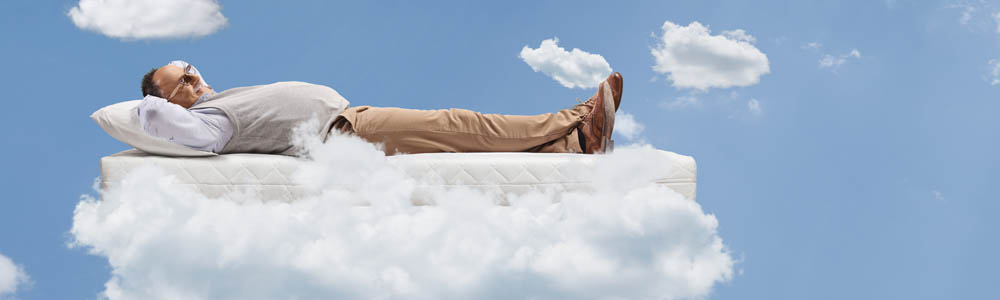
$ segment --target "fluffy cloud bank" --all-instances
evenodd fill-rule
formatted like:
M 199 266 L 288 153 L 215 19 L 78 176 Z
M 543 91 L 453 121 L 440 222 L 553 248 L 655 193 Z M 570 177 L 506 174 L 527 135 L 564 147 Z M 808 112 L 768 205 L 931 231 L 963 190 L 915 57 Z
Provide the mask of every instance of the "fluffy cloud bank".
M 758 83 L 761 76 L 770 72 L 768 57 L 753 45 L 754 38 L 741 29 L 726 31 L 721 35 L 712 35 L 707 27 L 697 22 L 693 22 L 683 27 L 666 20 L 662 27 L 663 32 L 660 38 L 660 43 L 651 48 L 651 52 L 655 59 L 654 71 L 666 74 L 676 88 L 692 88 L 704 91 L 710 88 L 725 88 L 737 86 L 749 86 Z
M 221 6 L 214 0 L 80 0 L 77 6 L 71 8 L 68 15 L 78 28 L 97 32 L 113 38 L 128 39 L 162 39 L 206 36 L 215 32 L 227 24 L 228 20 L 221 12 Z
M 601 55 L 593 54 L 574 48 L 570 51 L 558 46 L 558 38 L 542 40 L 540 47 L 535 50 L 525 45 L 518 56 L 536 72 L 541 72 L 551 77 L 567 88 L 594 88 L 612 72 L 611 67 Z
M 110 299 L 617 299 L 671 299 L 702 298 L 710 293 L 715 283 L 730 280 L 734 262 L 717 233 L 718 221 L 695 202 L 665 187 L 650 184 L 650 148 L 625 148 L 599 158 L 592 175 L 601 180 L 591 192 L 509 194 L 509 206 L 495 205 L 491 194 L 459 188 L 433 191 L 435 206 L 413 206 L 410 194 L 422 179 L 410 177 L 387 162 L 381 151 L 354 137 L 335 137 L 325 144 L 306 138 L 312 161 L 294 177 L 304 184 L 322 191 L 322 196 L 290 202 L 270 201 L 249 195 L 240 201 L 207 198 L 173 183 L 173 179 L 154 167 L 135 170 L 116 187 L 105 191 L 100 199 L 86 197 L 75 208 L 72 232 L 76 245 L 108 259 L 112 272 L 103 294 Z
M 0 298 L 15 293 L 18 288 L 29 281 L 28 277 L 21 267 L 17 266 L 11 259 L 1 254 L 0 255 Z

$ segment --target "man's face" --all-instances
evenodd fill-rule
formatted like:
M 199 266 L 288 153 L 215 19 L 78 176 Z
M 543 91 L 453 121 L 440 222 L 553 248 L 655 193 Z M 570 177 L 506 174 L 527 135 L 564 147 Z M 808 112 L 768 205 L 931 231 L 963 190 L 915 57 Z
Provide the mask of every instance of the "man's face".
M 206 85 L 202 84 L 200 76 L 193 74 L 186 74 L 183 68 L 173 65 L 166 65 L 157 70 L 153 75 L 153 81 L 160 89 L 161 95 L 166 98 L 170 102 L 181 106 L 185 108 L 190 108 L 197 100 L 203 94 L 211 92 L 211 88 Z M 180 79 L 186 75 L 190 80 L 190 84 L 186 83 Z M 174 93 L 172 97 L 170 93 Z

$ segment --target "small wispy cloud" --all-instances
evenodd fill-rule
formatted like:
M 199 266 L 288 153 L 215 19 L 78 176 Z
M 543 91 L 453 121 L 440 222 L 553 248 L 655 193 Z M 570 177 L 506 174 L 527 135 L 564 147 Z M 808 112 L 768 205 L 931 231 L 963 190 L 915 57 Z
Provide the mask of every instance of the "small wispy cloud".
M 1000 33 L 1000 12 L 997 12 L 992 15 L 993 16 L 993 20 L 996 24 L 996 32 L 999 33 Z
M 945 7 L 947 8 L 960 10 L 960 15 L 957 22 L 970 31 L 979 34 L 991 39 L 996 39 L 1000 33 L 1000 7 L 997 3 L 990 1 L 979 0 L 973 1 L 950 2 Z M 986 71 L 982 78 L 992 86 L 1000 85 L 1000 57 L 987 60 Z
M 953 9 L 957 9 L 959 13 L 957 18 L 957 22 L 968 29 L 974 31 L 994 31 L 1000 34 L 1000 9 L 995 2 L 981 1 L 970 1 L 952 2 L 945 5 L 946 8 Z
M 215 0 L 80 0 L 76 6 L 71 8 L 67 14 L 78 28 L 97 32 L 109 37 L 127 40 L 184 38 L 206 36 L 216 32 L 227 24 L 228 20 L 221 12 L 221 5 Z
M 558 46 L 558 38 L 543 40 L 538 48 L 523 47 L 519 55 L 521 59 L 531 67 L 533 71 L 548 75 L 567 88 L 594 88 L 612 72 L 610 65 L 601 55 L 591 53 L 575 48 L 569 51 Z
M 850 59 L 858 59 L 861 57 L 861 53 L 857 49 L 853 49 L 848 53 L 835 56 L 828 54 L 824 55 L 818 62 L 820 69 L 825 68 L 833 70 L 835 72 Z
M 1000 85 L 1000 58 L 996 59 L 991 59 L 987 64 L 988 72 L 987 70 L 986 80 L 992 85 Z
M 652 68 L 656 72 L 666 75 L 675 88 L 689 88 L 705 91 L 711 88 L 721 88 L 750 86 L 759 83 L 761 75 L 770 73 L 768 57 L 753 45 L 755 38 L 741 29 L 725 31 L 720 35 L 712 35 L 708 27 L 698 22 L 693 22 L 686 26 L 681 26 L 666 20 L 662 27 L 663 33 L 658 37 L 659 43 L 649 49 L 656 60 Z
M 638 122 L 633 115 L 628 113 L 623 110 L 619 110 L 616 114 L 614 128 L 614 134 L 618 134 L 630 141 L 635 141 L 640 137 L 645 127 L 642 123 Z
M 942 202 L 946 201 L 946 200 L 941 191 L 937 190 L 932 190 L 931 192 L 935 200 Z
M 818 67 L 821 69 L 829 69 L 835 73 L 836 73 L 839 68 L 853 59 L 860 59 L 861 55 L 860 51 L 856 48 L 846 53 L 837 55 L 831 54 L 823 54 L 818 61 Z M 809 42 L 801 46 L 802 49 L 815 53 L 818 53 L 821 48 L 823 48 L 823 44 L 817 41 Z
M 693 108 L 700 107 L 702 104 L 698 97 L 691 95 L 684 95 L 676 98 L 672 100 L 666 100 L 660 103 L 660 107 L 667 110 L 681 110 Z
M 756 99 L 755 98 L 751 98 L 747 103 L 747 108 L 750 113 L 754 116 L 760 117 L 763 113 L 760 102 Z
M 802 49 L 810 50 L 814 50 L 818 49 L 822 47 L 822 44 L 818 42 L 810 42 L 802 46 Z
M 958 4 L 954 6 L 963 10 L 958 20 L 960 24 L 964 25 L 968 25 L 970 20 L 972 19 L 973 13 L 977 10 L 976 7 L 966 4 Z
M 752 36 L 747 33 L 742 29 L 736 29 L 734 30 L 722 31 L 722 35 L 732 40 L 741 41 L 749 43 L 755 43 L 756 39 Z
M 30 280 L 28 276 L 21 267 L 17 265 L 9 258 L 0 253 L 0 299 L 6 299 L 5 297 L 13 294 L 22 286 L 30 282 Z
M 738 119 L 748 121 L 757 119 L 763 116 L 765 113 L 764 103 L 757 98 L 745 96 L 734 90 L 724 94 L 718 93 L 711 93 L 707 94 L 693 93 L 662 101 L 658 104 L 661 109 L 675 112 L 706 109 L 716 112 L 721 112 L 726 114 L 728 119 Z

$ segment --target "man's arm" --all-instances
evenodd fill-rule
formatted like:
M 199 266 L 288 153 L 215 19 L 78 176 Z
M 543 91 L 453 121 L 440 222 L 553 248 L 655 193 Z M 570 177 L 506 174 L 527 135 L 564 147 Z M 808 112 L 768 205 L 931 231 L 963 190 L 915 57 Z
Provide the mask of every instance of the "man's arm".
M 204 108 L 189 110 L 158 97 L 152 96 L 146 96 L 138 106 L 138 115 L 140 123 L 147 134 L 163 138 L 176 143 L 201 151 L 220 152 L 233 134 L 233 130 L 231 122 L 221 110 L 210 108 Z

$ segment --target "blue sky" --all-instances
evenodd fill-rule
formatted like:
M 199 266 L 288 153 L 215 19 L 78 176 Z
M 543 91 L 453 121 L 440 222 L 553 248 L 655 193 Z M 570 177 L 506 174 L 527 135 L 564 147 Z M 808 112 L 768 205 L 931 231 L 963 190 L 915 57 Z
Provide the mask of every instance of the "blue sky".
M 852 298 L 979 299 L 994 296 L 995 271 L 1000 265 L 995 213 L 1000 207 L 1000 161 L 995 154 L 1000 147 L 1000 84 L 996 84 L 1000 55 L 1000 2 L 992 1 L 640 1 L 625 3 L 577 1 L 469 2 L 412 3 L 405 1 L 356 2 L 308 1 L 220 1 L 228 24 L 210 35 L 167 39 L 118 39 L 78 28 L 66 13 L 79 2 L 13 0 L 0 3 L 3 28 L 0 45 L 6 71 L 0 74 L 5 100 L 0 123 L 9 135 L 3 139 L 2 179 L 7 195 L 0 202 L 0 253 L 22 267 L 32 280 L 12 295 L 22 299 L 89 299 L 102 290 L 111 270 L 106 260 L 67 246 L 74 208 L 82 194 L 91 194 L 101 157 L 129 148 L 106 134 L 87 116 L 107 104 L 140 98 L 139 79 L 149 69 L 179 58 L 194 63 L 217 90 L 278 81 L 305 81 L 333 87 L 355 105 L 393 106 L 423 109 L 458 107 L 493 113 L 532 114 L 560 110 L 592 95 L 593 89 L 567 88 L 519 58 L 522 47 L 537 48 L 543 40 L 558 37 L 559 46 L 599 55 L 625 78 L 622 108 L 644 126 L 643 139 L 655 147 L 695 157 L 698 162 L 698 202 L 719 220 L 719 234 L 739 261 L 734 279 L 713 288 L 712 299 L 835 299 Z M 654 55 L 666 21 L 685 27 L 695 21 L 708 27 L 713 35 L 740 28 L 755 39 L 752 45 L 766 56 L 769 71 L 752 84 L 699 90 L 674 86 L 666 74 L 654 71 Z M 748 107 L 751 99 L 760 105 L 757 113 Z

